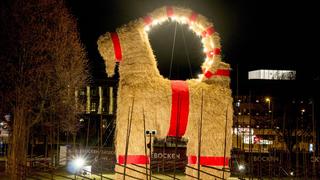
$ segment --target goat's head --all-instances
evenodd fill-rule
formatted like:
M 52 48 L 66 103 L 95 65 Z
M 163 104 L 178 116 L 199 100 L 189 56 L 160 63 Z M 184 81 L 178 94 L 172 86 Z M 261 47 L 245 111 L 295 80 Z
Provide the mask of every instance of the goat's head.
M 117 28 L 116 32 L 108 32 L 98 38 L 98 49 L 105 62 L 106 67 L 106 71 L 109 77 L 113 76 L 115 72 L 115 67 L 117 62 L 122 62 L 125 58 L 127 56 L 130 54 L 134 53 L 134 48 L 130 47 L 130 43 L 132 45 L 133 44 L 138 47 L 140 45 L 142 45 L 138 43 L 141 42 L 141 27 L 143 30 L 143 24 L 141 24 L 139 20 L 137 21 L 133 21 L 119 28 Z

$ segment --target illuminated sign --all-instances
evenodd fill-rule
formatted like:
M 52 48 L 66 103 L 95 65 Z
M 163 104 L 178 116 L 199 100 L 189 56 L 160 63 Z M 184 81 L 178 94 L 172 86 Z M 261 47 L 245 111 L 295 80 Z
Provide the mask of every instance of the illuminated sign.
M 254 79 L 271 80 L 295 80 L 296 78 L 296 71 L 292 70 L 266 70 L 260 69 L 262 70 L 258 70 L 250 71 L 248 73 L 248 78 L 249 80 Z
M 239 135 L 253 135 L 254 131 L 253 128 L 242 128 L 238 127 L 240 128 L 234 128 L 234 134 Z
M 263 139 L 262 138 L 255 135 L 244 135 L 243 139 L 243 143 L 246 144 L 253 144 L 268 145 L 273 144 L 273 141 L 269 140 Z M 250 142 L 250 138 L 251 136 L 251 140 Z

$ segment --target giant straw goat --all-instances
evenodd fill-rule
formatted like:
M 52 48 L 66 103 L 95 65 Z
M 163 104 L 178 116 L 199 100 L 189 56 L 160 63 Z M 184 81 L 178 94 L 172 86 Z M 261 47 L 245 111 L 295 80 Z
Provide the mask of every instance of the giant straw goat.
M 135 176 L 144 180 L 147 176 L 132 170 L 137 168 L 134 164 L 149 164 L 150 160 L 148 155 L 145 151 L 145 129 L 157 129 L 157 138 L 164 138 L 168 136 L 184 137 L 188 139 L 187 149 L 188 165 L 196 169 L 187 168 L 186 173 L 193 176 L 198 177 L 197 167 L 199 162 L 201 170 L 226 179 L 230 174 L 207 167 L 210 166 L 219 168 L 228 167 L 232 140 L 231 135 L 232 119 L 233 115 L 229 73 L 230 66 L 221 61 L 219 36 L 214 27 L 205 17 L 190 10 L 178 7 L 162 7 L 154 11 L 143 18 L 130 22 L 112 33 L 107 33 L 101 36 L 98 41 L 98 49 L 105 62 L 108 76 L 114 76 L 116 63 L 119 63 L 119 74 L 120 78 L 117 99 L 117 112 L 115 141 L 117 161 L 120 165 L 116 165 L 116 172 L 127 173 L 127 180 Z M 147 31 L 151 27 L 166 20 L 175 21 L 182 23 L 187 23 L 194 32 L 201 37 L 206 56 L 205 60 L 202 66 L 203 74 L 197 79 L 192 79 L 184 81 L 171 81 L 160 75 L 155 57 L 149 42 Z M 212 179 L 212 176 L 200 172 L 200 179 Z M 122 174 L 116 174 L 116 179 L 122 179 Z M 142 168 L 137 170 L 145 172 Z

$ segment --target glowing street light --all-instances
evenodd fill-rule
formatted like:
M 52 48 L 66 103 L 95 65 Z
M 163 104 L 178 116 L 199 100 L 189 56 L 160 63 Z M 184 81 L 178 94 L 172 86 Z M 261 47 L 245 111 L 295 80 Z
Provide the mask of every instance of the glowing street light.
M 270 106 L 271 100 L 269 97 L 266 97 L 265 100 L 268 104 L 268 110 L 270 114 L 271 112 Z
M 292 170 L 290 173 L 291 176 L 294 176 L 294 172 Z

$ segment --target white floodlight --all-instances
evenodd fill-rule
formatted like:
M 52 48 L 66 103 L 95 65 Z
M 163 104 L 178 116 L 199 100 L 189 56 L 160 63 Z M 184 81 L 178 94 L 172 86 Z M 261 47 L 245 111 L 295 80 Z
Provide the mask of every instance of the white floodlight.
M 245 170 L 245 166 L 242 164 L 240 164 L 238 168 L 239 168 L 239 171 L 244 171 Z
M 75 169 L 78 170 L 84 166 L 85 164 L 85 159 L 81 157 L 78 157 L 74 159 L 73 163 L 72 163 Z

